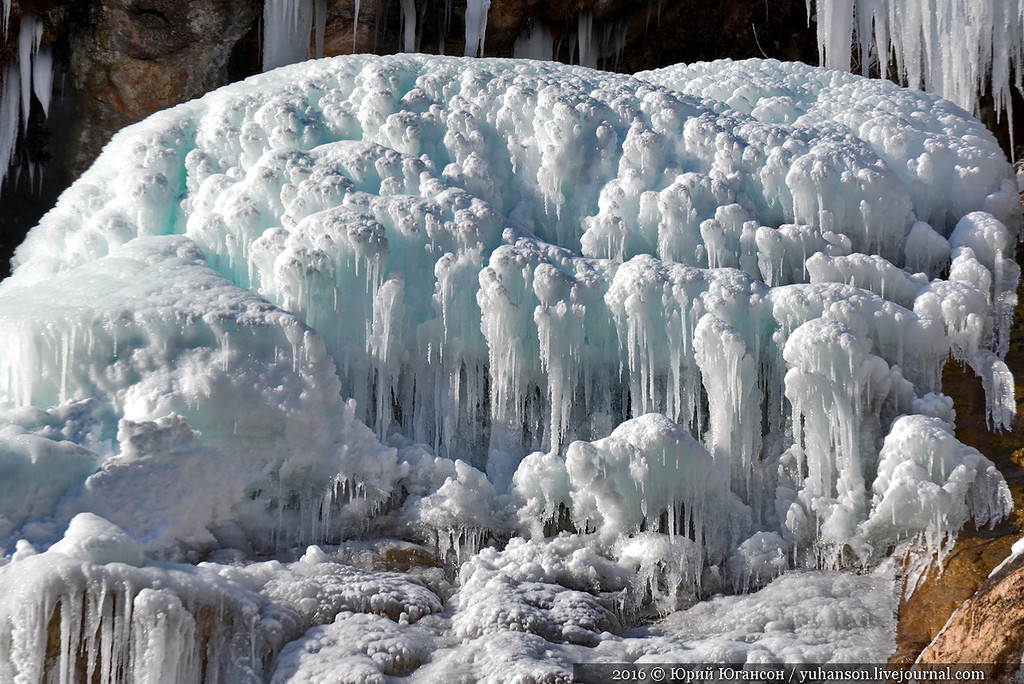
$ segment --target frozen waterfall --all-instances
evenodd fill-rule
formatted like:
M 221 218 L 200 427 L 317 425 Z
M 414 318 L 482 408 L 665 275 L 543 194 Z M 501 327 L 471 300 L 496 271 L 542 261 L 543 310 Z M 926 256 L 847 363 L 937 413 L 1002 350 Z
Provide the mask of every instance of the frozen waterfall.
M 970 112 L 978 112 L 980 94 L 991 93 L 996 113 L 1005 111 L 1012 118 L 1011 87 L 1022 88 L 1022 46 L 1024 42 L 1024 2 L 1020 0 L 990 0 L 983 2 L 968 0 L 946 0 L 934 3 L 922 3 L 917 0 L 815 0 L 818 45 L 821 65 L 838 69 L 850 69 L 853 43 L 859 48 L 856 57 L 864 74 L 875 66 L 885 78 L 891 73 L 911 87 L 924 89 L 949 99 Z M 811 0 L 807 0 L 809 18 L 812 12 Z
M 828 660 L 856 633 L 863 661 L 883 660 L 891 637 L 893 553 L 942 557 L 964 524 L 997 522 L 1013 504 L 993 462 L 955 438 L 956 415 L 940 381 L 949 358 L 970 366 L 985 382 L 992 425 L 1007 428 L 1015 414 L 1012 377 L 1003 360 L 1019 274 L 1012 258 L 1022 221 L 1013 170 L 985 127 L 945 99 L 842 72 L 765 60 L 684 65 L 627 76 L 546 62 L 402 55 L 340 57 L 282 67 L 163 112 L 123 130 L 26 238 L 0 294 L 0 678 L 32 682 L 155 677 L 285 681 L 295 677 L 384 681 L 387 676 L 493 682 L 527 672 L 564 677 L 574 661 L 702 658 Z M 639 637 L 628 629 L 641 617 L 712 610 L 700 601 L 716 593 L 751 592 L 717 600 L 721 619 L 688 632 L 684 620 Z M 841 613 L 814 644 L 793 625 L 809 605 Z M 731 639 L 746 615 L 776 626 L 772 639 Z M 853 568 L 864 575 L 812 573 Z

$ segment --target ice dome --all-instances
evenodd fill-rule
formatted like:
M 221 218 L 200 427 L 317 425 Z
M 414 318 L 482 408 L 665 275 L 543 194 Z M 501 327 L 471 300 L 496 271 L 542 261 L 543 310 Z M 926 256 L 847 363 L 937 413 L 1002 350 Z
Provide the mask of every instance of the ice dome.
M 124 129 L 27 237 L 0 292 L 0 467 L 0 543 L 10 554 L 0 573 L 0 597 L 34 582 L 43 603 L 33 612 L 0 598 L 0 672 L 29 678 L 41 670 L 53 605 L 75 605 L 86 626 L 60 625 L 62 673 L 111 632 L 122 651 L 88 667 L 190 668 L 202 646 L 201 610 L 221 591 L 250 626 L 247 671 L 311 677 L 332 669 L 309 652 L 358 668 L 364 681 L 418 670 L 426 680 L 449 667 L 471 679 L 542 659 L 553 672 L 580 660 L 621 659 L 644 649 L 620 636 L 632 618 L 680 609 L 717 591 L 753 589 L 790 568 L 872 568 L 893 551 L 943 552 L 966 521 L 998 521 L 1012 507 L 1007 486 L 988 458 L 955 440 L 952 403 L 941 394 L 941 369 L 951 356 L 982 376 L 992 426 L 1008 427 L 1016 409 L 1005 354 L 1019 271 L 1013 259 L 1021 218 L 1013 171 L 990 133 L 966 113 L 940 98 L 849 74 L 768 60 L 696 64 L 625 76 L 547 62 L 406 55 L 341 57 L 289 66 L 231 85 Z M 366 558 L 395 558 L 410 540 L 447 566 L 390 576 Z M 90 529 L 132 549 L 133 564 L 64 550 L 90 547 Z M 100 584 L 140 608 L 106 612 L 90 598 Z M 155 651 L 157 623 L 180 649 Z M 75 581 L 35 579 L 47 566 Z

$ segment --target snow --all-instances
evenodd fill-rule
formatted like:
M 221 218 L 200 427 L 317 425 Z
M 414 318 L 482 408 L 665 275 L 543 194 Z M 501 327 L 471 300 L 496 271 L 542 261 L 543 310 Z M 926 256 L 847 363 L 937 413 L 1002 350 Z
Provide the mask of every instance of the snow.
M 941 546 L 940 539 L 946 538 L 945 525 L 957 525 L 956 521 L 972 519 L 981 525 L 1008 507 L 1006 490 L 991 487 L 985 482 L 999 477 L 994 467 L 975 450 L 956 441 L 950 425 L 937 416 L 900 416 L 894 424 L 882 447 L 877 477 L 872 486 L 873 498 L 871 515 L 864 525 L 864 531 L 874 544 L 883 543 L 887 534 L 893 543 L 902 537 L 917 535 L 932 540 L 925 543 L 930 546 Z
M 50 552 L 99 565 L 116 562 L 141 567 L 144 558 L 142 549 L 134 539 L 122 529 L 93 513 L 82 513 L 75 516 L 69 524 L 64 536 L 50 547 Z
M 945 100 L 844 73 L 765 60 L 688 65 L 631 76 L 537 61 L 361 54 L 275 69 L 124 129 L 18 248 L 14 274 L 0 285 L 0 597 L 0 619 L 0 674 L 38 682 L 55 604 L 70 606 L 59 643 L 66 682 L 91 669 L 185 676 L 211 661 L 231 679 L 410 678 L 422 681 L 503 681 L 536 673 L 565 678 L 573 662 L 654 660 L 779 661 L 883 660 L 892 646 L 893 555 L 940 561 L 964 524 L 996 522 L 1012 507 L 1005 481 L 986 457 L 955 439 L 953 402 L 941 392 L 942 369 L 951 356 L 982 376 L 993 426 L 1008 427 L 1015 414 L 1013 379 L 1003 359 L 1019 273 L 1011 259 L 1021 224 L 1012 168 L 981 125 Z
M 893 568 L 889 565 L 862 576 L 843 573 L 795 572 L 785 575 L 758 592 L 747 595 L 720 597 L 700 603 L 685 611 L 676 613 L 647 629 L 643 655 L 635 662 L 748 663 L 775 664 L 790 663 L 855 663 L 884 662 L 895 647 L 896 598 L 892 591 Z M 635 642 L 627 640 L 625 646 L 632 646 Z
M 340 684 L 385 684 L 389 677 L 401 677 L 409 674 L 428 661 L 434 649 L 434 639 L 414 628 L 408 627 L 403 628 L 389 619 L 370 614 L 341 612 L 330 625 L 314 628 L 286 647 L 278 658 L 271 682 L 336 682 Z

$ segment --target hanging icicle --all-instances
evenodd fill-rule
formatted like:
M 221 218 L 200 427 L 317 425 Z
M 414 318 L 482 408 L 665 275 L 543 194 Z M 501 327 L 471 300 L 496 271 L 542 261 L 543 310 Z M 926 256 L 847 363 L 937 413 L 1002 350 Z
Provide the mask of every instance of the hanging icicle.
M 816 0 L 819 58 L 826 67 L 848 70 L 854 57 L 851 46 L 856 44 L 862 72 L 867 73 L 873 63 L 884 78 L 889 74 L 890 59 L 895 62 L 896 76 L 909 86 L 939 94 L 971 112 L 979 113 L 979 94 L 990 90 L 996 112 L 1012 116 L 1011 81 L 1021 89 L 1022 45 L 1024 41 L 1024 0 L 947 0 L 943 2 L 923 3 L 918 0 Z M 807 0 L 808 17 L 812 16 L 811 1 Z
M 265 0 L 264 9 L 264 26 L 263 71 L 309 59 L 310 43 L 314 10 L 312 0 Z M 326 22 L 326 6 L 322 19 Z M 318 16 L 318 31 L 320 21 Z
M 357 50 L 357 40 L 359 24 L 360 4 L 360 0 L 354 0 L 352 36 L 352 53 L 355 54 Z
M 403 37 L 402 50 L 408 53 L 417 52 L 416 39 L 417 32 L 416 19 L 416 10 L 414 0 L 401 0 L 401 23 L 403 28 L 402 33 Z
M 49 113 L 53 80 L 53 57 L 51 47 L 42 43 L 43 23 L 39 17 L 32 15 L 24 15 L 21 20 L 18 36 L 16 58 L 6 68 L 0 93 L 0 185 L 4 181 L 10 165 L 13 160 L 19 137 L 27 132 L 31 112 L 33 95 L 42 108 L 44 116 Z M 6 0 L 3 11 L 3 25 L 6 34 L 11 3 Z M 36 176 L 35 169 L 29 168 L 30 180 Z
M 464 55 L 482 57 L 484 53 L 484 46 L 488 12 L 490 5 L 490 0 L 468 0 L 465 18 L 465 24 L 466 38 Z

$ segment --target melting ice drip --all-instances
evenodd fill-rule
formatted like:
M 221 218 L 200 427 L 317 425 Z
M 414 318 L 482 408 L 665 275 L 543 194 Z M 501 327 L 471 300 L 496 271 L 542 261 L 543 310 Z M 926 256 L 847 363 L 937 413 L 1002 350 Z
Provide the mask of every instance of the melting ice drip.
M 1019 273 L 1011 258 L 1022 220 L 1011 168 L 988 131 L 948 101 L 846 73 L 760 60 L 679 66 L 629 77 L 551 63 L 397 55 L 348 57 L 280 68 L 153 117 L 122 132 L 18 249 L 14 274 L 0 286 L 0 456 L 13 476 L 0 484 L 0 542 L 16 550 L 0 578 L 14 586 L 51 556 L 73 559 L 63 572 L 106 577 L 140 604 L 142 625 L 166 605 L 182 635 L 207 592 L 224 591 L 248 607 L 250 653 L 274 652 L 307 627 L 325 648 L 348 649 L 346 625 L 408 642 L 410 659 L 433 641 L 408 623 L 438 607 L 407 587 L 390 626 L 312 582 L 309 572 L 342 573 L 317 549 L 293 565 L 203 566 L 179 582 L 181 608 L 165 593 L 148 593 L 169 569 L 105 567 L 210 551 L 236 563 L 298 545 L 369 535 L 420 539 L 462 569 L 452 634 L 478 643 L 508 633 L 588 647 L 633 610 L 671 611 L 709 592 L 753 587 L 790 567 L 871 566 L 894 548 L 942 554 L 965 522 L 999 520 L 1011 505 L 1005 482 L 988 459 L 955 439 L 952 401 L 941 394 L 941 370 L 950 355 L 970 364 L 986 382 L 992 423 L 1006 427 L 1014 416 L 1013 379 L 1002 360 Z M 0 614 L 0 668 L 28 672 L 45 652 L 52 600 L 27 618 L 10 607 Z M 60 638 L 63 662 L 76 663 L 77 631 Z M 492 535 L 513 539 L 505 550 L 481 549 Z M 306 651 L 297 646 L 281 656 L 294 665 Z M 284 600 L 290 613 L 260 617 Z M 103 624 L 133 625 L 131 615 Z
M 1024 41 L 1024 3 L 1019 0 L 994 0 L 979 3 L 968 0 L 955 0 L 926 4 L 913 0 L 816 0 L 818 45 L 821 63 L 831 68 L 848 69 L 851 63 L 851 46 L 857 41 L 861 69 L 865 74 L 875 65 L 886 78 L 895 60 L 895 75 L 911 87 L 924 89 L 950 99 L 968 111 L 978 112 L 979 93 L 991 92 L 997 113 L 1005 110 L 1012 117 L 1011 81 L 1021 88 L 1022 45 Z M 807 0 L 808 17 L 812 11 L 811 0 Z M 947 40 L 945 36 L 957 36 L 957 40 Z

